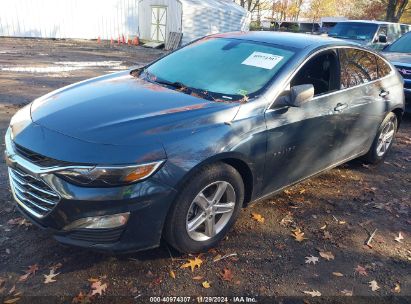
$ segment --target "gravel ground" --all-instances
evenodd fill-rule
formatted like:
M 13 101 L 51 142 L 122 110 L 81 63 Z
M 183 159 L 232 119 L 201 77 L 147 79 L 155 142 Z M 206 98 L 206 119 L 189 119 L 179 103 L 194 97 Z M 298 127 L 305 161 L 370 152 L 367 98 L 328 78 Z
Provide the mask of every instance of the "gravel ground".
M 406 116 L 390 154 L 384 163 L 377 166 L 368 166 L 359 161 L 354 161 L 324 173 L 245 209 L 234 228 L 219 247 L 198 256 L 204 263 L 193 271 L 180 267 L 195 256 L 179 255 L 164 244 L 157 249 L 129 255 L 111 256 L 63 246 L 53 240 L 49 234 L 22 220 L 12 202 L 4 160 L 0 164 L 0 284 L 0 300 L 6 302 L 17 298 L 17 303 L 76 303 L 91 301 L 98 303 L 148 303 L 151 296 L 191 296 L 191 302 L 215 302 L 226 298 L 192 298 L 202 296 L 227 296 L 232 301 L 234 296 L 258 296 L 257 301 L 271 303 L 278 300 L 287 303 L 347 302 L 354 303 L 411 303 L 411 221 L 410 214 L 411 200 L 411 119 Z M 117 46 L 111 47 L 107 42 L 99 43 L 91 41 L 64 41 L 0 38 L 0 143 L 4 148 L 4 134 L 10 118 L 21 106 L 54 89 L 88 78 L 142 64 L 161 56 L 164 52 L 140 47 Z M 44 284 L 45 276 L 54 267 L 57 274 L 55 282 Z M 37 264 L 39 269 L 25 280 L 21 278 L 29 266 Z M 299 243 L 292 235 L 297 227 L 303 232 L 305 239 Z M 88 294 L 100 284 L 105 291 L 89 298 Z M 366 246 L 364 241 L 377 229 L 370 246 Z M 304 261 L 311 256 L 318 257 L 318 262 L 309 264 Z M 252 218 L 252 212 L 265 218 L 263 223 Z M 374 280 L 380 289 L 373 291 L 370 284 Z M 318 291 L 322 296 L 314 297 L 306 292 Z M 404 239 L 397 239 L 400 232 Z

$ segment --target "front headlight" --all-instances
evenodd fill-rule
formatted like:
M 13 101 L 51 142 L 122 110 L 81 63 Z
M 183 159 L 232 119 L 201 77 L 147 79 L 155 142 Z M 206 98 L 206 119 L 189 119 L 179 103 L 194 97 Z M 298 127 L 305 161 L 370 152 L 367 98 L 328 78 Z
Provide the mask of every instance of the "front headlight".
M 164 161 L 155 162 L 140 165 L 124 166 L 115 166 L 105 167 L 101 166 L 89 167 L 76 167 L 64 169 L 60 171 L 55 172 L 56 175 L 68 181 L 81 186 L 98 187 L 105 187 L 125 185 L 134 183 L 146 179 L 157 171 Z

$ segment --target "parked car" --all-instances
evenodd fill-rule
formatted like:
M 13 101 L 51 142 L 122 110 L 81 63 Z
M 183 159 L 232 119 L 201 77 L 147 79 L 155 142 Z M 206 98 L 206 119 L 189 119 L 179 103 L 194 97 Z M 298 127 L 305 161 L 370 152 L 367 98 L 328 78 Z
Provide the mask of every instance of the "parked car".
M 400 38 L 392 44 L 386 47 L 383 51 L 384 56 L 393 63 L 400 73 L 404 79 L 404 90 L 406 98 L 406 112 L 411 113 L 411 31 Z
M 217 245 L 233 225 L 242 207 L 319 173 L 361 156 L 374 163 L 382 160 L 390 149 L 404 110 L 404 94 L 401 76 L 393 66 L 377 53 L 341 40 L 302 34 L 262 32 L 239 33 L 207 36 L 140 69 L 125 71 L 88 80 L 60 89 L 37 99 L 16 113 L 5 136 L 6 154 L 12 192 L 18 208 L 29 220 L 52 231 L 57 240 L 66 244 L 115 252 L 134 251 L 158 246 L 162 237 L 180 252 L 201 252 Z
M 328 35 L 331 37 L 349 40 L 377 50 L 382 50 L 386 45 L 391 43 L 407 32 L 411 30 L 411 25 L 378 21 L 356 20 L 351 20 L 349 21 L 345 21 L 339 22 L 329 31 Z

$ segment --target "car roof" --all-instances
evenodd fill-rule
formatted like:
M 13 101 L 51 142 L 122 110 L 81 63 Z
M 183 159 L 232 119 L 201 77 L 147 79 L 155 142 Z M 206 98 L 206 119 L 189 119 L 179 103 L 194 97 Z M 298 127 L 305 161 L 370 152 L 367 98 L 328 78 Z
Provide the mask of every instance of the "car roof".
M 298 33 L 283 32 L 261 31 L 252 31 L 248 32 L 236 32 L 212 35 L 211 37 L 236 39 L 266 43 L 278 45 L 290 48 L 304 49 L 305 48 L 311 48 L 313 49 L 322 46 L 330 46 L 334 45 L 338 46 L 345 45 L 350 46 L 354 46 L 357 44 L 346 41 L 329 37 L 308 34 Z
M 404 25 L 401 23 L 397 23 L 384 21 L 370 20 L 344 20 L 342 21 L 338 21 L 338 23 L 360 23 L 375 24 L 379 25 L 384 24 L 397 24 Z

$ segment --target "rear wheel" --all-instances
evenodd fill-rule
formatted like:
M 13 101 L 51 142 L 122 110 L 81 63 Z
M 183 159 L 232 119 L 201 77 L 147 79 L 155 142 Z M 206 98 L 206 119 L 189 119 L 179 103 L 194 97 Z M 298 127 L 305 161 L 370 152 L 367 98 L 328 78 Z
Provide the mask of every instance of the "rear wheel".
M 370 163 L 377 163 L 383 160 L 392 146 L 398 127 L 398 121 L 397 117 L 394 113 L 390 112 L 385 118 L 381 124 L 378 130 L 377 134 L 369 151 L 365 157 L 365 160 Z
M 240 211 L 244 198 L 244 187 L 242 179 L 239 173 L 232 167 L 224 163 L 218 163 L 204 167 L 191 178 L 189 182 L 185 184 L 167 218 L 165 226 L 164 237 L 169 244 L 179 251 L 187 253 L 194 252 L 202 252 L 217 245 L 233 225 Z

